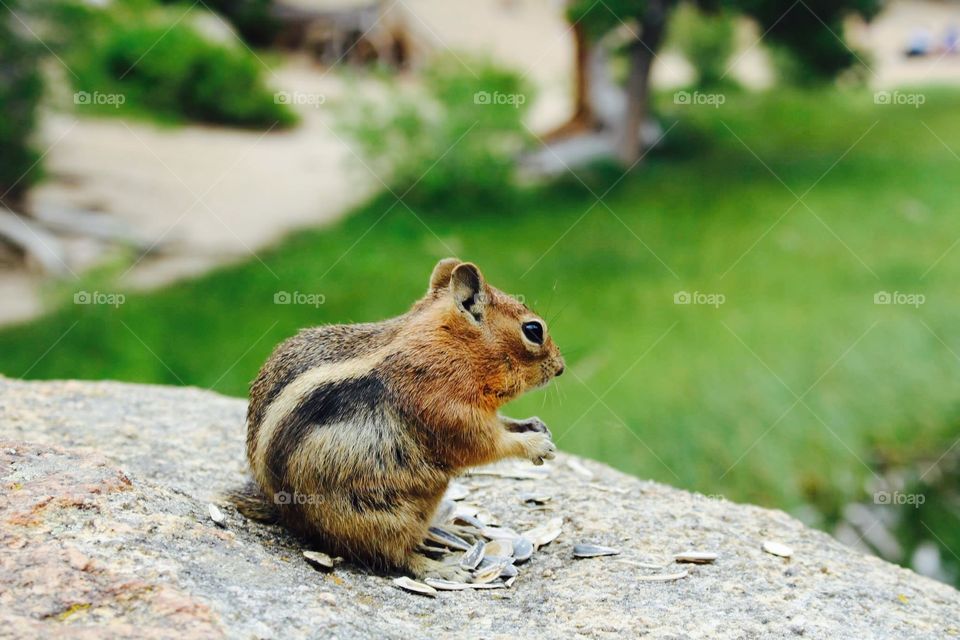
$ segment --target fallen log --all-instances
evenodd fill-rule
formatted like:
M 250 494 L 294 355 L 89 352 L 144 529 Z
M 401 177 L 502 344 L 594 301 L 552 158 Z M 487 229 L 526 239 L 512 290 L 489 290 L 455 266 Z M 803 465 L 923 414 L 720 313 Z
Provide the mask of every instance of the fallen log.
M 5 208 L 0 208 L 0 240 L 13 246 L 15 250 L 21 252 L 45 272 L 57 276 L 63 276 L 71 272 L 66 262 L 64 250 L 60 241 L 46 229 L 25 217 Z

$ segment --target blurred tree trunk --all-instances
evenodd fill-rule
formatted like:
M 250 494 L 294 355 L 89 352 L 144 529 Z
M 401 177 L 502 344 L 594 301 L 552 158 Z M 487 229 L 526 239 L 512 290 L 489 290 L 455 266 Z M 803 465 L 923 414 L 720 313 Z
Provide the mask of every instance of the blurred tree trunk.
M 591 75 L 588 60 L 590 52 L 590 45 L 583 27 L 579 23 L 574 25 L 576 78 L 575 95 L 575 107 L 573 120 L 581 123 L 586 127 L 594 127 L 595 119 L 589 97 L 589 89 L 591 81 Z
M 655 55 L 663 39 L 666 25 L 666 11 L 662 0 L 649 0 L 646 11 L 639 21 L 642 31 L 628 47 L 629 72 L 626 85 L 627 105 L 623 127 L 620 153 L 621 161 L 629 167 L 637 163 L 644 152 L 641 130 L 650 113 L 650 74 Z
M 569 120 L 544 136 L 545 141 L 551 141 L 594 129 L 598 126 L 597 118 L 591 103 L 590 92 L 592 77 L 589 61 L 592 47 L 584 28 L 580 23 L 573 23 L 572 28 L 575 46 L 575 69 L 574 108 L 573 113 Z
M 545 143 L 555 143 L 588 133 L 606 131 L 611 135 L 612 152 L 625 167 L 631 167 L 639 161 L 646 149 L 643 134 L 644 125 L 650 121 L 650 77 L 652 65 L 665 34 L 668 0 L 647 0 L 641 13 L 634 18 L 641 33 L 628 29 L 632 36 L 626 44 L 628 75 L 625 87 L 618 84 L 609 71 L 608 63 L 609 53 L 619 47 L 608 38 L 604 41 L 591 34 L 586 26 L 577 20 L 571 25 L 575 47 L 573 112 L 569 120 L 544 136 Z

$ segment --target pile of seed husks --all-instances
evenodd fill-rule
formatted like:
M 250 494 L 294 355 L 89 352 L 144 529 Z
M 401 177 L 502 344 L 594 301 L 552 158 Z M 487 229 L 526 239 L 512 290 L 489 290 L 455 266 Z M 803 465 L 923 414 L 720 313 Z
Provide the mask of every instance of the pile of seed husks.
M 562 533 L 563 520 L 560 516 L 546 519 L 535 527 L 521 533 L 507 526 L 501 526 L 490 512 L 467 501 L 470 491 L 465 485 L 452 481 L 442 501 L 426 537 L 418 551 L 440 562 L 459 576 L 458 580 L 429 577 L 420 582 L 407 577 L 398 578 L 393 581 L 398 588 L 424 595 L 433 596 L 440 590 L 452 590 L 510 588 L 517 578 L 520 566 L 529 560 L 537 549 L 555 540 Z M 543 495 L 527 494 L 521 497 L 530 504 L 543 505 L 551 498 Z M 512 472 L 490 471 L 492 475 L 504 475 L 515 477 Z
M 440 562 L 442 569 L 439 573 L 453 580 L 430 576 L 421 582 L 408 577 L 401 577 L 392 581 L 395 586 L 410 592 L 434 597 L 439 590 L 491 589 L 511 587 L 518 576 L 519 566 L 528 561 L 539 548 L 553 541 L 562 533 L 563 517 L 548 517 L 536 526 L 521 533 L 507 526 L 501 526 L 490 512 L 465 500 L 470 494 L 470 488 L 454 480 L 450 485 L 442 500 L 426 537 L 416 551 Z M 508 467 L 477 470 L 476 475 L 498 476 L 511 478 L 542 479 L 547 469 L 523 470 Z M 318 570 L 331 570 L 342 560 L 318 551 L 303 551 L 304 558 Z M 522 498 L 527 504 L 541 506 L 550 500 L 549 496 L 537 494 L 523 494 Z
M 521 532 L 500 524 L 488 510 L 469 502 L 470 489 L 462 483 L 452 482 L 443 498 L 427 534 L 417 551 L 440 562 L 443 569 L 440 573 L 457 579 L 429 577 L 420 581 L 407 577 L 393 579 L 394 586 L 409 592 L 434 597 L 440 591 L 509 588 L 514 584 L 522 567 L 538 549 L 554 541 L 563 532 L 563 517 L 548 517 L 532 528 Z M 689 550 L 675 554 L 665 562 L 646 562 L 625 558 L 620 561 L 656 573 L 637 575 L 637 581 L 670 581 L 682 579 L 689 575 L 686 570 L 669 570 L 672 564 L 712 564 L 718 557 L 717 553 L 707 550 Z M 530 469 L 501 464 L 474 470 L 469 474 L 521 479 L 542 479 L 549 471 L 545 468 Z M 619 555 L 621 550 L 586 542 L 573 544 L 573 558 L 593 558 Z M 304 551 L 305 558 L 318 569 L 332 570 L 338 560 L 316 551 Z M 524 493 L 519 497 L 526 504 L 543 508 L 552 499 L 546 494 Z M 775 542 L 766 541 L 763 550 L 774 555 L 790 557 L 792 550 Z M 571 457 L 567 463 L 574 471 L 588 479 L 592 476 L 591 472 Z

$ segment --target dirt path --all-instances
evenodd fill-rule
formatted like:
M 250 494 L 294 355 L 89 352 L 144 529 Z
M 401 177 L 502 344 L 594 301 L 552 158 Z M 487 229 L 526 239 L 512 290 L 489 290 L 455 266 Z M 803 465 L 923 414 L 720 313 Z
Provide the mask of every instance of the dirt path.
M 59 141 L 48 156 L 49 172 L 57 177 L 36 190 L 33 199 L 35 209 L 66 203 L 109 212 L 162 251 L 159 258 L 149 257 L 133 266 L 125 278 L 137 286 L 153 286 L 205 270 L 215 263 L 244 257 L 277 241 L 292 228 L 322 224 L 334 219 L 373 190 L 374 177 L 346 170 L 353 157 L 347 145 L 333 131 L 331 111 L 323 104 L 339 99 L 343 83 L 331 75 L 323 76 L 304 64 L 293 63 L 276 73 L 276 83 L 304 102 L 314 101 L 320 106 L 296 105 L 303 121 L 295 130 L 260 132 L 197 126 L 166 128 L 112 119 L 78 121 L 65 114 L 48 119 L 44 137 Z
M 294 228 L 321 225 L 337 218 L 379 187 L 377 180 L 359 166 L 347 144 L 334 133 L 331 110 L 324 107 L 343 93 L 343 82 L 333 74 L 325 76 L 307 63 L 294 60 L 275 73 L 274 84 L 298 96 L 302 102 L 324 102 L 318 108 L 307 103 L 295 106 L 303 119 L 295 130 L 263 132 L 194 126 L 172 128 L 116 119 L 77 118 L 76 114 L 51 114 L 44 118 L 41 137 L 48 150 L 45 160 L 48 179 L 31 193 L 31 209 L 40 212 L 68 208 L 106 212 L 137 236 L 153 252 L 135 263 L 122 275 L 123 286 L 154 287 L 207 271 L 220 264 L 245 259 L 276 242 Z M 0 273 L 0 324 L 28 318 L 42 311 L 42 277 L 25 270 Z M 79 273 L 102 257 L 95 242 L 76 239 L 63 243 L 71 270 Z

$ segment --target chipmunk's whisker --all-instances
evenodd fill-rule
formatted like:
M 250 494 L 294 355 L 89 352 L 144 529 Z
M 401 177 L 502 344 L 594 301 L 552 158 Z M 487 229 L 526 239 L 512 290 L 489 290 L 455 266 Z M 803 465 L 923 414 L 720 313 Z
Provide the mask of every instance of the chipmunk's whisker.
M 556 313 L 551 316 L 548 322 L 552 327 L 555 322 L 570 304 L 569 302 L 565 303 Z

